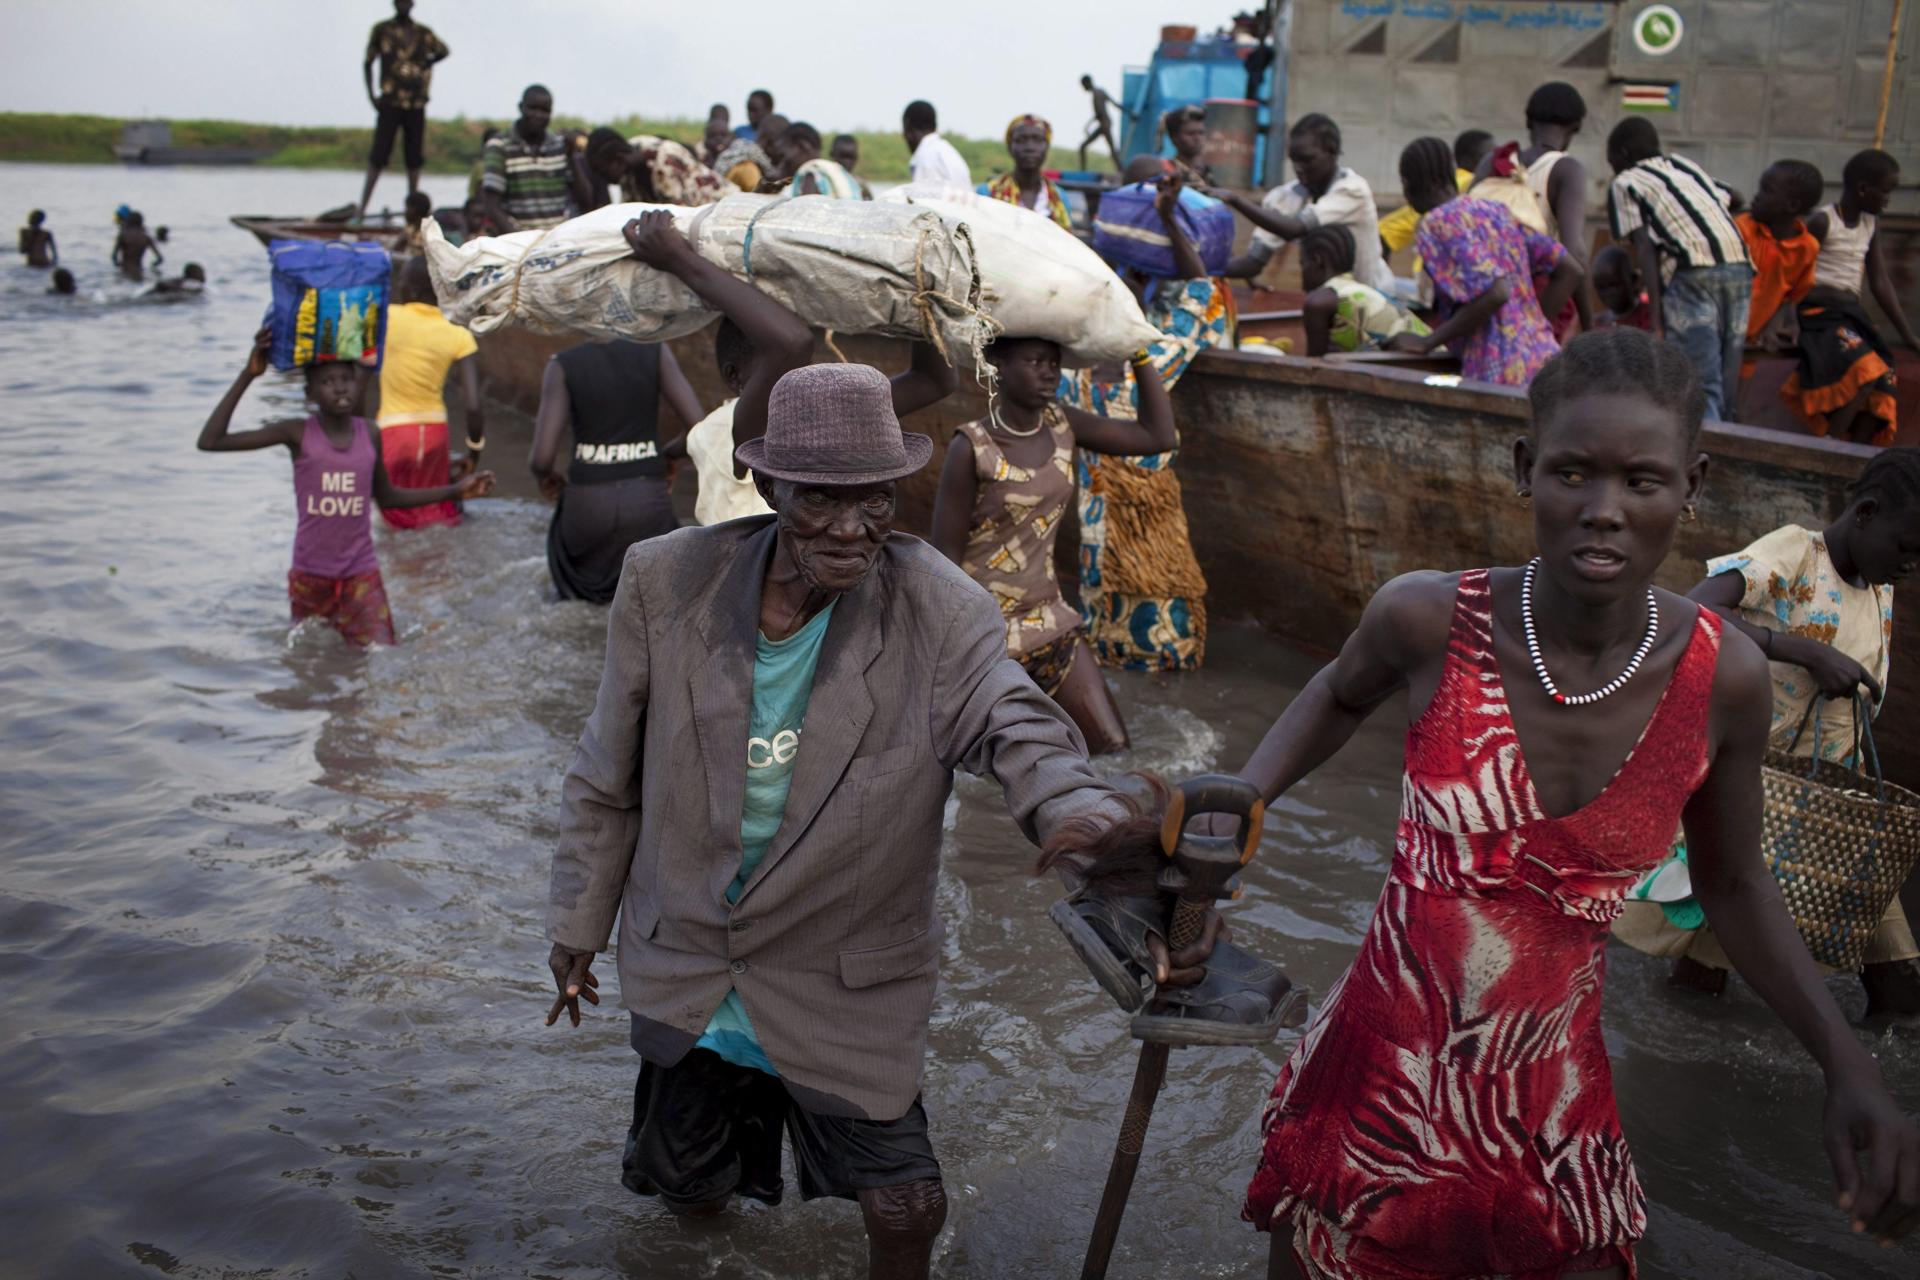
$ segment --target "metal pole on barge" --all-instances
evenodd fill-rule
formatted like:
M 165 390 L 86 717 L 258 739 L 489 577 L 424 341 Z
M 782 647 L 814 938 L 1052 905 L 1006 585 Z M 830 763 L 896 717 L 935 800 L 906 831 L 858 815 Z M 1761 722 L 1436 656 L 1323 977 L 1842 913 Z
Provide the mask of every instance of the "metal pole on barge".
M 1893 6 L 1873 145 L 1876 150 L 1882 148 L 1894 79 L 1902 17 L 1903 0 L 1894 0 Z

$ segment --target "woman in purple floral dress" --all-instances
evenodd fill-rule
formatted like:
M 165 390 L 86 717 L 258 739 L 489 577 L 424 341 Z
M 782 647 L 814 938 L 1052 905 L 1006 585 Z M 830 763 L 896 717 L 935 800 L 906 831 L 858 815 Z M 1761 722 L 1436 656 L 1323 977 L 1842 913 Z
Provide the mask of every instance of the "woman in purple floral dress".
M 1438 137 L 1422 137 L 1407 146 L 1399 162 L 1406 201 L 1422 215 L 1415 238 L 1416 250 L 1433 282 L 1439 322 L 1428 335 L 1400 334 L 1388 342 L 1388 349 L 1428 353 L 1444 345 L 1459 353 L 1465 378 L 1523 387 L 1559 349 L 1545 316 L 1556 314 L 1584 278 L 1582 270 L 1555 239 L 1521 225 L 1504 205 L 1458 193 L 1451 147 Z M 1544 294 L 1535 294 L 1534 277 L 1548 277 Z

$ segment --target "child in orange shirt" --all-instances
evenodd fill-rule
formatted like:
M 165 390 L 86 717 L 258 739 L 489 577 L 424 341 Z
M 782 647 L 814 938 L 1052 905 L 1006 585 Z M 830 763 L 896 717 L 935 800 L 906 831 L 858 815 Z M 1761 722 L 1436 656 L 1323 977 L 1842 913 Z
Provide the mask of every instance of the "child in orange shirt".
M 1749 209 L 1734 219 L 1748 250 L 1754 270 L 1746 343 L 1750 351 L 1757 348 L 1772 352 L 1792 350 L 1798 343 L 1797 303 L 1811 290 L 1820 245 L 1802 221 L 1817 207 L 1825 189 L 1821 172 L 1808 162 L 1788 159 L 1774 162 L 1762 175 Z M 1743 362 L 1742 379 L 1752 376 L 1754 362 L 1750 358 Z

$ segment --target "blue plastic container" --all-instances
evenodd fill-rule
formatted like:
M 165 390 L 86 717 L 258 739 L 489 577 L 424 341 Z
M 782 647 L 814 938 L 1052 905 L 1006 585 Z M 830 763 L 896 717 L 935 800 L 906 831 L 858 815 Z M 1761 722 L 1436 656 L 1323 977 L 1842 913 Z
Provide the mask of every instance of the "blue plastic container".
M 274 368 L 287 371 L 313 362 L 344 361 L 378 369 L 383 354 L 392 264 L 386 248 L 371 242 L 276 240 L 270 246 L 272 298 L 264 322 L 274 334 L 269 357 Z
M 1120 187 L 1102 195 L 1094 226 L 1093 247 L 1113 266 L 1164 278 L 1176 275 L 1171 247 L 1154 202 L 1159 190 L 1151 182 Z M 1209 274 L 1220 274 L 1231 259 L 1235 228 L 1233 211 L 1221 202 L 1189 189 L 1182 189 L 1175 220 L 1194 247 Z

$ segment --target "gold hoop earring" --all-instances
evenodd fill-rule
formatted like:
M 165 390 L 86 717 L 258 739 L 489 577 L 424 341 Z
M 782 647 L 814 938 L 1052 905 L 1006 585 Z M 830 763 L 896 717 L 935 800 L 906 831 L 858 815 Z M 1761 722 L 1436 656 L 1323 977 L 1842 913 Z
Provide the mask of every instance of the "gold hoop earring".
M 1516 498 L 1524 508 L 1531 508 L 1531 491 L 1528 489 L 1520 489 L 1516 491 Z

